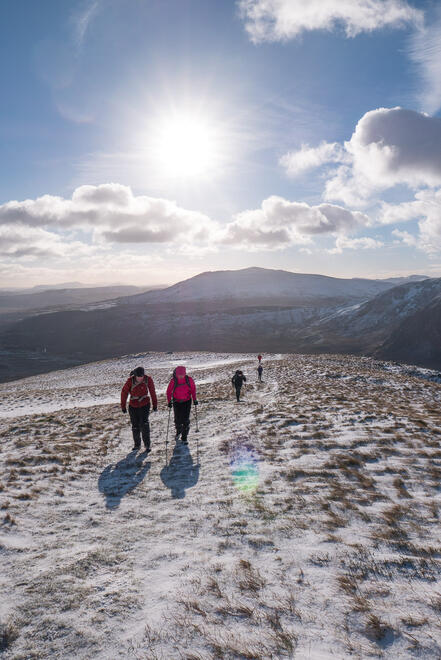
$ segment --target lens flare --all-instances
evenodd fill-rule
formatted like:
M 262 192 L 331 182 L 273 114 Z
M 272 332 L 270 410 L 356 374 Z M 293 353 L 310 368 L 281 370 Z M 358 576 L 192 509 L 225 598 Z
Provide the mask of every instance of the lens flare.
M 259 484 L 259 458 L 257 452 L 249 442 L 238 442 L 231 451 L 230 463 L 232 476 L 234 484 L 241 493 L 250 494 L 255 492 Z

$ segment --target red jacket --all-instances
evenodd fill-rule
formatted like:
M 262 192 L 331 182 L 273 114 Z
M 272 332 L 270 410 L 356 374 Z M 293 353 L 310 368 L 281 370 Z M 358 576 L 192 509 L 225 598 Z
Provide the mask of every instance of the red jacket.
M 186 368 L 183 366 L 179 366 L 173 372 L 174 376 L 171 380 L 167 388 L 167 399 L 169 404 L 172 399 L 178 402 L 189 401 L 192 397 L 195 402 L 196 400 L 196 389 L 194 381 L 191 377 L 186 376 Z
M 137 383 L 135 377 L 130 377 L 126 382 L 121 391 L 121 407 L 123 410 L 126 406 L 127 399 L 130 392 L 130 398 L 129 405 L 135 408 L 142 407 L 150 404 L 149 391 L 151 396 L 153 407 L 157 408 L 157 399 L 154 384 L 152 378 L 149 376 L 144 376 L 144 380 L 140 383 Z

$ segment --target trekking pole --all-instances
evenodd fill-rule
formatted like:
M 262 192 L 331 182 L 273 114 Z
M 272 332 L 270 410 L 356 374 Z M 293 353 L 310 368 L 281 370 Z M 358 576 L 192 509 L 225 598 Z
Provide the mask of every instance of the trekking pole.
M 167 428 L 166 437 L 166 466 L 168 466 L 168 439 L 170 420 L 171 412 L 171 408 L 169 408 L 169 412 Z
M 196 428 L 195 433 L 197 434 L 199 433 L 198 423 L 197 410 L 197 406 L 194 406 L 195 418 L 196 424 Z M 196 440 L 197 442 L 197 465 L 199 465 L 199 436 L 197 435 Z
M 195 417 L 196 425 L 196 431 L 194 432 L 198 433 L 199 431 L 198 424 L 197 407 L 198 406 L 194 406 Z

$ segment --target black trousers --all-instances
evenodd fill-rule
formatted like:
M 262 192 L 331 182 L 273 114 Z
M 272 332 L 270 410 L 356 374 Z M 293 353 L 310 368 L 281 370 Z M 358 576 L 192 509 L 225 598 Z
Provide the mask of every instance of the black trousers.
M 238 402 L 240 399 L 240 394 L 242 385 L 237 386 L 236 384 L 235 388 L 236 392 L 236 398 Z
M 135 408 L 129 405 L 129 412 L 131 421 L 133 438 L 135 447 L 139 448 L 141 443 L 141 434 L 145 449 L 150 448 L 150 436 L 149 417 L 150 405 Z
M 186 440 L 189 432 L 190 424 L 191 399 L 183 402 L 174 401 L 173 404 L 174 414 L 174 418 L 176 430 L 176 434 L 181 434 L 182 440 Z

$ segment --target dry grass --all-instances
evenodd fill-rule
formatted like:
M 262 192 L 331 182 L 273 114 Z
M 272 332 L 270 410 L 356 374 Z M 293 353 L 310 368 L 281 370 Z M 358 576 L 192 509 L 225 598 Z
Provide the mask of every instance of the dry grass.
M 200 393 L 208 425 L 202 428 L 202 467 L 199 483 L 184 501 L 174 503 L 169 526 L 154 507 L 163 509 L 165 494 L 157 474 L 163 466 L 152 460 L 152 478 L 139 501 L 136 490 L 127 500 L 127 520 L 120 509 L 120 522 L 129 543 L 142 532 L 150 553 L 150 536 L 162 524 L 162 538 L 170 539 L 174 528 L 184 530 L 183 550 L 166 556 L 173 585 L 179 584 L 179 598 L 169 599 L 160 626 L 146 626 L 130 647 L 117 649 L 121 656 L 143 659 L 268 658 L 296 657 L 296 647 L 312 633 L 327 639 L 335 657 L 346 657 L 344 634 L 355 658 L 402 653 L 403 639 L 437 658 L 437 646 L 430 636 L 441 617 L 441 596 L 432 591 L 439 576 L 440 547 L 436 537 L 439 519 L 440 448 L 435 430 L 440 408 L 434 404 L 424 414 L 418 382 L 406 391 L 409 381 L 401 376 L 384 374 L 372 361 L 355 358 L 294 356 L 278 360 L 268 378 L 280 381 L 280 388 L 270 392 L 248 389 L 247 402 L 233 420 L 224 410 L 232 394 L 226 385 L 204 385 Z M 0 469 L 0 482 L 8 498 L 1 506 L 20 521 L 20 533 L 36 499 L 50 503 L 53 511 L 66 512 L 69 495 L 79 492 L 86 483 L 96 485 L 96 462 L 112 462 L 123 421 L 106 410 L 100 418 L 96 410 L 40 416 L 34 430 L 26 418 L 12 433 L 6 456 L 9 462 Z M 146 605 L 133 585 L 125 601 L 120 583 L 132 575 L 133 558 L 112 539 L 113 552 L 85 551 L 63 566 L 62 574 L 40 576 L 30 583 L 23 601 L 29 609 L 28 626 L 41 648 L 50 648 L 31 624 L 42 607 L 56 609 L 60 618 L 67 611 L 94 611 L 88 622 L 100 633 L 119 634 L 118 625 Z M 251 437 L 260 459 L 261 478 L 258 493 L 245 497 L 235 490 L 229 479 L 229 459 L 237 437 L 228 431 L 237 424 L 237 434 Z M 106 548 L 111 541 L 101 534 L 107 519 L 95 508 L 87 525 Z M 180 563 L 183 552 L 195 552 L 195 562 Z M 96 584 L 109 578 L 112 585 L 96 591 Z M 14 522 L 3 521 L 8 536 Z M 145 564 L 147 573 L 160 563 Z M 116 632 L 107 629 L 110 620 Z
M 17 626 L 10 621 L 3 623 L 0 622 L 0 653 L 8 651 L 13 644 L 13 643 L 19 636 L 19 630 Z

